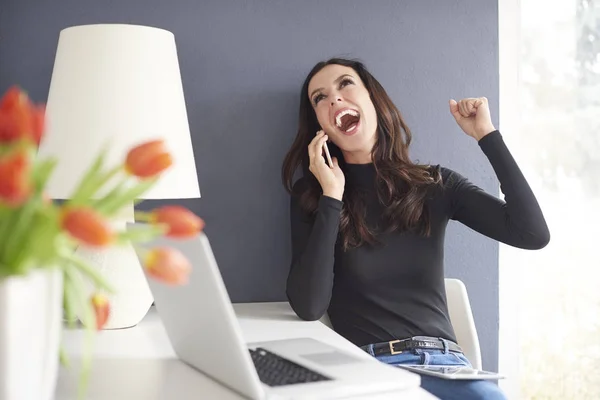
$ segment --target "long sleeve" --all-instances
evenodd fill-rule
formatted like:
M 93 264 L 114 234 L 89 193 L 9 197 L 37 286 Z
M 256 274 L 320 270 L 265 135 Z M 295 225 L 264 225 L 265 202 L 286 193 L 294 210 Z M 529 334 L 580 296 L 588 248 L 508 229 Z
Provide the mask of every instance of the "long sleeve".
M 320 318 L 326 311 L 329 305 L 333 286 L 335 245 L 337 240 L 342 202 L 326 196 L 320 198 L 316 215 L 312 218 L 306 215 L 300 207 L 297 196 L 292 196 L 290 210 L 292 242 L 292 262 L 287 281 L 287 296 L 291 306 L 299 317 L 306 320 L 315 320 Z
M 450 200 L 450 218 L 459 221 L 478 232 L 491 238 L 512 246 L 527 249 L 541 249 L 550 241 L 550 233 L 539 205 L 530 187 L 503 140 L 500 132 L 495 131 L 482 138 L 479 142 L 479 146 L 490 161 L 500 183 L 501 190 L 505 197 L 504 201 L 486 193 L 481 189 L 456 172 L 445 169 L 442 172 L 446 188 L 449 192 Z

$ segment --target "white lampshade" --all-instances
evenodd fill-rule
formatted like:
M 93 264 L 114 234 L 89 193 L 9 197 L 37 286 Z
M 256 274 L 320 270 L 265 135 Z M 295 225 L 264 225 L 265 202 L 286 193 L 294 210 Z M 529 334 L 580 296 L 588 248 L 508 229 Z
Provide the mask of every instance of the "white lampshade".
M 71 27 L 61 30 L 47 103 L 47 129 L 39 150 L 39 156 L 57 156 L 59 163 L 48 184 L 48 193 L 51 198 L 69 199 L 82 175 L 102 148 L 108 144 L 108 162 L 112 165 L 123 161 L 129 149 L 133 146 L 152 139 L 164 139 L 175 163 L 142 198 L 149 199 L 196 198 L 200 195 L 174 36 L 170 31 L 151 27 L 117 24 L 102 24 Z

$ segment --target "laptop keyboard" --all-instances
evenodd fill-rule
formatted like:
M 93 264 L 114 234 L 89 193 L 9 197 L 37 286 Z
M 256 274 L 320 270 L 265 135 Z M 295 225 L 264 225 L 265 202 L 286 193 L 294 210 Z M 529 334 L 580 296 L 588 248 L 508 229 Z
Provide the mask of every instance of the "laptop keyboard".
M 279 356 L 262 348 L 253 349 L 249 349 L 252 360 L 258 373 L 260 380 L 265 384 L 269 386 L 278 386 L 321 381 L 327 381 L 331 379 Z

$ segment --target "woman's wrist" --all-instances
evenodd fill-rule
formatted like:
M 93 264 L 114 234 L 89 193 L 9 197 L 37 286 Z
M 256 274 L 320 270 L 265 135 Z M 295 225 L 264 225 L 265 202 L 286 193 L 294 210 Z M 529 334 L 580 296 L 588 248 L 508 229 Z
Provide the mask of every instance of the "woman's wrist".
M 343 191 L 335 190 L 326 190 L 328 191 L 323 191 L 323 195 L 337 200 L 342 201 L 343 193 Z
M 479 129 L 476 133 L 475 139 L 478 141 L 479 141 L 485 137 L 486 136 L 495 131 L 497 129 L 492 125 L 488 125 L 487 127 Z

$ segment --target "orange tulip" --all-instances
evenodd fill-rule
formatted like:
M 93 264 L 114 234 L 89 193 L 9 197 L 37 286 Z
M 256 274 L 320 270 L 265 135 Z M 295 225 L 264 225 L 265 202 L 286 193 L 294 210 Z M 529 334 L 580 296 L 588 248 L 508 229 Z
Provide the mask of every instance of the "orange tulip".
M 10 110 L 18 107 L 22 103 L 24 94 L 22 90 L 16 86 L 11 86 L 7 91 L 4 96 L 0 100 L 0 109 L 5 110 Z
M 26 94 L 17 87 L 11 87 L 0 101 L 0 143 L 11 143 L 19 140 L 26 139 L 31 141 L 37 145 L 40 143 L 45 127 L 45 108 L 42 106 L 37 106 L 33 105 Z
M 77 207 L 73 208 L 68 208 L 63 211 L 61 222 L 62 228 L 68 232 L 72 236 L 84 244 L 91 246 L 104 246 L 110 244 L 113 240 L 115 235 L 111 228 L 105 219 L 94 210 L 90 208 L 82 207 Z
M 185 256 L 180 252 L 171 248 L 156 248 L 149 251 L 145 258 L 144 267 L 148 274 L 159 281 L 169 285 L 179 285 L 187 283 L 191 269 L 191 265 Z
M 94 294 L 91 298 L 91 302 L 95 313 L 96 319 L 96 327 L 99 331 L 106 323 L 109 317 L 110 313 L 110 305 L 107 298 L 101 294 Z
M 172 165 L 172 159 L 165 146 L 163 140 L 155 140 L 137 146 L 130 150 L 127 156 L 125 166 L 127 172 L 142 179 L 154 177 L 158 175 Z
M 10 206 L 18 206 L 24 203 L 32 193 L 32 186 L 30 177 L 31 169 L 31 160 L 27 153 L 23 148 L 7 155 L 0 160 L 0 202 L 6 203 Z
M 36 106 L 31 110 L 32 116 L 32 125 L 31 138 L 35 144 L 39 146 L 44 132 L 46 123 L 45 118 L 45 106 Z
M 165 224 L 168 228 L 166 235 L 173 238 L 185 238 L 193 236 L 199 233 L 203 229 L 205 225 L 204 221 L 189 210 L 184 207 L 178 206 L 163 206 L 158 209 L 153 211 L 151 215 L 151 222 L 155 224 Z

